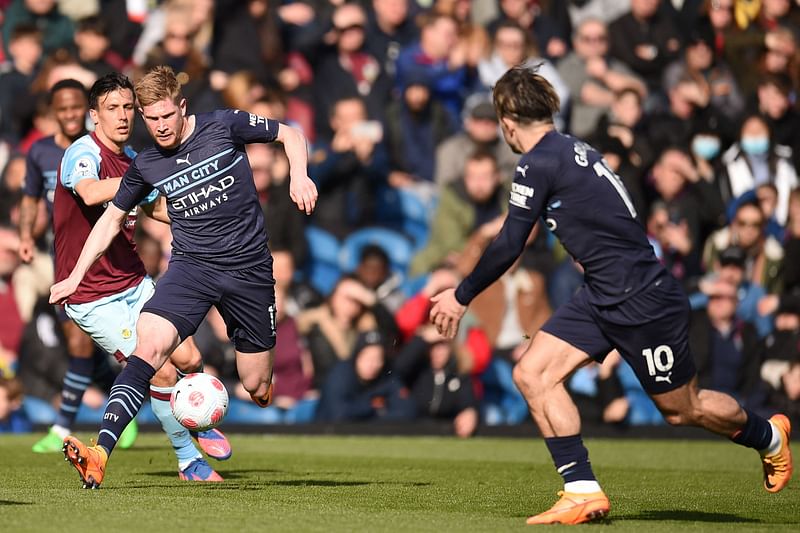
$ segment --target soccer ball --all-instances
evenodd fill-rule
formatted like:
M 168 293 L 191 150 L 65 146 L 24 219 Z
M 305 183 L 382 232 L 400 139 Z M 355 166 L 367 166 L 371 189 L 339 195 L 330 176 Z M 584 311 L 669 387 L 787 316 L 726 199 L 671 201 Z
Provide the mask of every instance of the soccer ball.
M 204 373 L 193 373 L 187 375 L 178 382 L 173 389 L 170 399 L 170 404 L 174 418 L 186 428 L 195 431 L 205 431 L 213 428 L 220 424 L 227 411 L 229 400 L 227 391 L 221 381 L 212 375 Z

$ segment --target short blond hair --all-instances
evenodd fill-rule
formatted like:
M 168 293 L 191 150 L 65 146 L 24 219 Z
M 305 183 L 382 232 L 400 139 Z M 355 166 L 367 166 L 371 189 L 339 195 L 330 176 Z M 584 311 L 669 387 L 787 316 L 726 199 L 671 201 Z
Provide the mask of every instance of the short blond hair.
M 181 86 L 172 68 L 165 65 L 159 65 L 150 70 L 139 80 L 135 84 L 135 92 L 140 106 L 147 106 L 165 99 L 169 99 L 178 104 L 183 97 L 181 90 Z

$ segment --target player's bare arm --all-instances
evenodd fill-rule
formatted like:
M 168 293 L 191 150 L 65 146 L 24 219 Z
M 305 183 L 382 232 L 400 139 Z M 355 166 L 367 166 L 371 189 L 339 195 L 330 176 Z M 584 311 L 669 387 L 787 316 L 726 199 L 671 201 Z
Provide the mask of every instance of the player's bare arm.
M 159 195 L 153 202 L 141 204 L 142 211 L 149 217 L 164 223 L 170 224 L 171 220 L 168 214 L 166 199 L 164 196 Z
M 298 129 L 280 123 L 276 140 L 283 144 L 290 166 L 290 196 L 299 209 L 310 215 L 314 210 L 318 195 L 316 186 L 307 173 L 307 142 L 304 136 Z
M 51 287 L 50 303 L 62 303 L 75 292 L 86 273 L 95 261 L 102 256 L 120 230 L 127 213 L 110 203 L 91 231 L 83 248 L 76 264 L 69 276 L 65 279 Z
M 87 206 L 100 205 L 113 199 L 119 187 L 121 180 L 120 176 L 101 180 L 89 179 L 84 179 L 80 181 L 75 185 L 74 190 L 80 197 Z
M 37 216 L 39 205 L 39 199 L 33 196 L 25 195 L 22 199 L 20 206 L 19 223 L 19 235 L 20 239 L 19 252 L 20 259 L 25 263 L 30 263 L 33 258 L 35 246 L 34 237 L 34 228 Z

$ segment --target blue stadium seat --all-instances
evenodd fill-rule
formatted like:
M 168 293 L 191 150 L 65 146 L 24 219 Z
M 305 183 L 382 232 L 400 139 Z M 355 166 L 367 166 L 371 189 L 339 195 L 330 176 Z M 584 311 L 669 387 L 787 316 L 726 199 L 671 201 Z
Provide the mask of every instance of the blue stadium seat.
M 339 258 L 339 266 L 343 272 L 352 272 L 357 266 L 360 256 L 361 249 L 368 244 L 375 244 L 384 249 L 390 260 L 392 270 L 405 278 L 408 264 L 413 256 L 414 249 L 410 240 L 402 234 L 390 229 L 379 227 L 368 227 L 357 231 L 348 236 L 343 242 Z
M 305 276 L 309 283 L 325 297 L 329 294 L 341 276 L 342 272 L 339 267 L 339 257 L 341 245 L 337 238 L 331 234 L 315 226 L 307 226 L 305 230 L 305 236 L 308 244 L 309 256 L 305 266 Z
M 424 201 L 413 192 L 402 189 L 396 189 L 387 187 L 378 192 L 377 199 L 377 209 L 376 217 L 378 223 L 392 228 L 403 233 L 412 239 L 415 251 L 422 248 L 428 240 L 430 222 L 435 211 L 435 201 Z

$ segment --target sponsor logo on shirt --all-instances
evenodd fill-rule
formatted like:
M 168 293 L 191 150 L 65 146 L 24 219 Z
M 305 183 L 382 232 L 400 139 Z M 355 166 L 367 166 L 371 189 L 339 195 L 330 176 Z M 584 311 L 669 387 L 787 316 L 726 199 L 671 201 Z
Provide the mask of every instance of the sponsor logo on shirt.
M 510 204 L 520 208 L 529 210 L 532 208 L 526 204 L 528 199 L 534 197 L 534 188 L 529 186 L 513 182 L 511 187 L 510 198 Z

